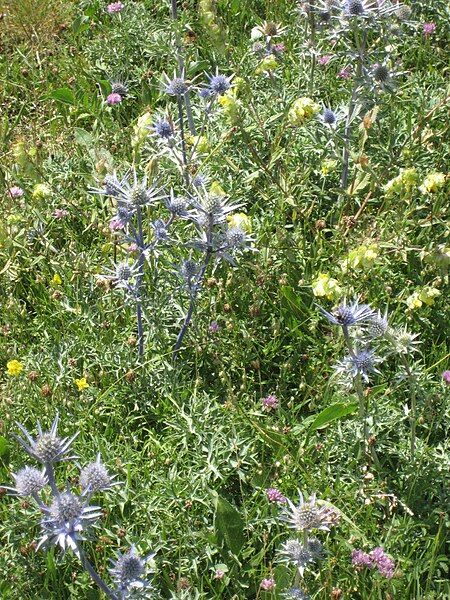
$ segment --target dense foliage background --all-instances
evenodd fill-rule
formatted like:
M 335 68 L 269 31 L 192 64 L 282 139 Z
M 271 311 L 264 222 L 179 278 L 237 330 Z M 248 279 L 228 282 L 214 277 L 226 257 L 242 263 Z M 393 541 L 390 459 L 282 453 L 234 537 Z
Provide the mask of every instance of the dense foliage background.
M 139 125 L 141 116 L 168 110 L 176 120 L 176 104 L 162 92 L 162 73 L 172 75 L 178 64 L 168 2 L 161 0 L 128 1 L 120 14 L 109 14 L 101 1 L 0 1 L 1 82 L 1 145 L 0 300 L 0 481 L 7 483 L 25 460 L 12 436 L 18 420 L 34 431 L 37 418 L 47 426 L 59 410 L 63 435 L 81 432 L 74 445 L 82 463 L 100 454 L 122 483 L 104 498 L 105 515 L 96 540 L 88 543 L 89 552 L 102 572 L 115 551 L 135 543 L 144 554 L 156 550 L 155 586 L 162 598 L 276 598 L 290 585 L 290 571 L 276 560 L 276 550 L 288 534 L 265 490 L 274 487 L 295 501 L 299 490 L 330 501 L 343 514 L 339 525 L 321 537 L 327 551 L 326 559 L 305 572 L 305 587 L 312 598 L 441 600 L 450 596 L 445 540 L 448 527 L 448 387 L 441 374 L 449 365 L 449 180 L 435 191 L 418 189 L 432 172 L 446 173 L 449 152 L 448 11 L 445 1 L 413 3 L 411 20 L 400 35 L 378 39 L 376 29 L 368 33 L 374 43 L 395 73 L 393 91 L 374 90 L 362 100 L 360 117 L 373 118 L 367 127 L 355 125 L 349 190 L 340 190 L 340 159 L 333 154 L 329 131 L 315 118 L 299 128 L 289 125 L 288 112 L 297 97 L 310 97 L 320 105 L 343 109 L 348 104 L 353 80 L 338 75 L 353 65 L 339 33 L 333 43 L 318 36 L 316 56 L 334 55 L 327 65 L 313 64 L 307 18 L 290 0 L 188 0 L 178 7 L 187 79 L 200 82 L 216 69 L 239 80 L 238 118 L 218 106 L 208 124 L 199 167 L 251 218 L 254 251 L 243 254 L 236 269 L 222 263 L 210 271 L 180 357 L 174 364 L 170 353 L 187 304 L 171 264 L 187 253 L 181 246 L 162 262 L 159 286 L 148 285 L 146 352 L 138 358 L 133 306 L 97 276 L 125 252 L 107 225 L 113 215 L 110 200 L 88 193 L 115 169 L 121 175 L 132 162 L 141 173 L 158 174 L 166 186 L 182 191 L 183 181 Z M 352 403 L 354 395 L 335 384 L 332 366 L 343 355 L 343 336 L 318 313 L 317 302 L 329 309 L 346 295 L 389 312 L 389 322 L 418 334 L 420 352 L 411 357 L 418 381 L 417 453 L 412 461 L 409 447 L 408 384 L 398 377 L 398 361 L 388 356 L 366 390 L 370 404 L 370 426 L 381 467 L 357 458 L 355 413 L 311 428 L 316 416 L 331 405 Z M 0 497 L 0 597 L 38 599 L 99 598 L 100 594 L 71 553 L 33 551 L 39 532 L 37 509 L 2 493 Z M 281 24 L 283 51 L 274 70 L 261 72 L 250 38 L 251 29 L 266 20 Z M 382 546 L 397 563 L 396 575 L 388 581 L 370 570 L 358 572 L 351 563 L 351 549 Z M 416 168 L 417 185 L 407 192 L 387 193 L 386 184 L 407 168 Z M 125 80 L 130 91 L 122 103 L 110 107 L 105 100 L 115 79 Z M 338 293 L 319 290 L 320 273 L 337 281 Z M 262 398 L 275 393 L 279 407 L 263 411 Z M 275 592 L 260 589 L 261 579 L 274 577 Z M 24 368 L 12 374 L 6 365 L 16 359 Z M 423 23 L 436 23 L 433 34 L 424 34 Z M 25 192 L 18 198 L 7 192 L 15 185 Z M 423 290 L 439 290 L 424 300 Z M 225 569 L 224 578 L 214 577 L 217 569 Z

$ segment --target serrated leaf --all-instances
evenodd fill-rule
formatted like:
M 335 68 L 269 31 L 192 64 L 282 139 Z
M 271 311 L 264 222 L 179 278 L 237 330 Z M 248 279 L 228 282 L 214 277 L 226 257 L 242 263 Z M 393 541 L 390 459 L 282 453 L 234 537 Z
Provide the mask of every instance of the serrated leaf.
M 215 508 L 214 526 L 217 539 L 219 545 L 223 542 L 226 548 L 231 551 L 234 555 L 238 555 L 245 543 L 244 530 L 245 524 L 243 519 L 238 510 L 225 499 L 217 495 L 214 500 Z

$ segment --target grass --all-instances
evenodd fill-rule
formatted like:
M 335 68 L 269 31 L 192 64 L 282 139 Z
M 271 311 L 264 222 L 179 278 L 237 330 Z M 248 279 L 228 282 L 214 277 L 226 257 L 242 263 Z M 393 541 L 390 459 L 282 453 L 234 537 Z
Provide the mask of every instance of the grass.
M 63 435 L 81 432 L 74 445 L 82 465 L 100 455 L 122 483 L 101 500 L 106 512 L 94 540 L 86 543 L 87 552 L 102 573 L 115 553 L 135 543 L 143 554 L 157 552 L 154 585 L 161 598 L 277 599 L 293 583 L 292 570 L 279 563 L 276 551 L 289 535 L 264 490 L 273 486 L 295 501 L 298 489 L 327 500 L 342 513 L 341 523 L 328 534 L 319 533 L 327 551 L 325 559 L 306 570 L 303 586 L 312 598 L 439 600 L 450 596 L 446 535 L 448 528 L 448 389 L 440 375 L 450 365 L 448 287 L 448 181 L 437 193 L 422 194 L 417 187 L 431 172 L 446 172 L 448 151 L 448 33 L 445 2 L 425 3 L 415 9 L 403 35 L 386 39 L 397 76 L 395 92 L 364 95 L 353 131 L 350 166 L 351 191 L 339 189 L 342 143 L 337 137 L 335 155 L 328 133 L 315 118 L 299 127 L 289 126 L 289 111 L 295 99 L 304 95 L 333 108 L 348 105 L 353 81 L 336 77 L 346 62 L 342 37 L 335 48 L 318 33 L 320 54 L 337 54 L 325 68 L 316 65 L 312 79 L 306 21 L 289 1 L 187 2 L 180 6 L 178 23 L 189 79 L 201 81 L 216 68 L 238 80 L 239 119 L 231 118 L 218 108 L 205 131 L 208 145 L 197 166 L 241 204 L 251 219 L 255 251 L 243 254 L 236 269 L 221 263 L 210 271 L 178 361 L 172 362 L 172 348 L 188 305 L 172 268 L 188 252 L 179 245 L 161 256 L 159 283 L 146 285 L 146 352 L 138 358 L 134 308 L 97 276 L 125 253 L 107 227 L 113 213 L 110 201 L 87 191 L 115 168 L 121 175 L 132 162 L 141 174 L 158 172 L 165 185 L 183 193 L 183 183 L 167 156 L 156 156 L 153 138 L 135 145 L 137 119 L 146 112 L 176 111 L 176 103 L 161 92 L 161 73 L 172 75 L 177 63 L 168 3 L 159 0 L 127 2 L 123 14 L 108 15 L 99 1 L 64 3 L 50 0 L 20 27 L 16 3 L 3 3 L 1 77 L 0 178 L 5 189 L 18 185 L 26 192 L 19 200 L 3 194 L 0 230 L 1 324 L 0 347 L 0 481 L 7 485 L 26 459 L 12 436 L 18 420 L 34 431 L 36 418 L 48 426 L 59 410 Z M 411 387 L 399 377 L 400 360 L 390 354 L 366 389 L 370 432 L 381 466 L 358 456 L 360 426 L 355 411 L 314 427 L 326 407 L 356 403 L 355 394 L 336 385 L 331 366 L 345 354 L 342 336 L 318 313 L 316 302 L 330 309 L 335 301 L 313 295 L 313 284 L 320 272 L 338 280 L 342 297 L 357 297 L 382 310 L 388 306 L 390 323 L 417 333 L 422 344 L 411 362 L 417 374 L 417 449 L 412 461 L 409 447 Z M 39 513 L 29 502 L 0 494 L 1 598 L 41 599 L 102 598 L 72 553 L 33 551 L 39 535 Z M 285 25 L 285 50 L 272 79 L 256 72 L 258 64 L 249 36 L 252 28 L 266 19 Z M 357 572 L 351 563 L 352 548 L 368 550 L 381 545 L 396 562 L 395 576 L 387 581 L 373 571 Z M 389 197 L 383 188 L 402 168 L 416 168 L 418 181 L 412 192 Z M 378 249 L 376 259 L 343 271 L 350 252 L 370 243 Z M 108 108 L 105 99 L 115 78 L 125 79 L 131 91 L 122 104 Z M 432 304 L 409 309 L 407 298 L 427 286 L 440 292 Z M 273 412 L 262 411 L 261 398 L 276 393 L 280 406 Z M 383 60 L 383 45 L 372 30 L 373 62 Z M 7 361 L 17 358 L 25 367 L 17 377 L 7 375 Z M 379 113 L 369 128 L 358 124 L 376 105 Z M 277 591 L 264 593 L 259 582 L 273 576 Z M 436 22 L 436 33 L 426 38 L 421 30 L 422 22 Z M 62 465 L 59 472 L 76 482 L 77 468 Z M 90 387 L 79 392 L 74 381 L 85 376 Z M 195 121 L 202 120 L 198 101 L 193 99 Z M 61 207 L 69 212 L 62 220 L 52 216 Z M 221 329 L 213 335 L 208 328 L 214 319 Z M 176 225 L 176 237 L 185 235 L 184 224 Z M 223 579 L 215 579 L 216 568 L 226 570 Z M 35 184 L 45 184 L 49 189 L 36 193 Z M 324 160 L 337 162 L 323 171 Z

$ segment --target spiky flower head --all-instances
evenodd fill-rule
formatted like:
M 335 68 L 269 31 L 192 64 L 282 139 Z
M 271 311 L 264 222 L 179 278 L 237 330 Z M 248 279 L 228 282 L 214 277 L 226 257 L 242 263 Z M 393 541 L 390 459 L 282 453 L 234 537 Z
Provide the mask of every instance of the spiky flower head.
M 376 82 L 381 83 L 385 83 L 389 81 L 390 79 L 390 73 L 388 69 L 385 65 L 382 64 L 378 64 L 374 66 L 373 71 L 373 76 Z
M 406 326 L 402 328 L 396 328 L 389 334 L 388 338 L 395 352 L 405 355 L 412 354 L 418 351 L 420 349 L 417 346 L 422 342 L 418 339 L 419 334 L 412 333 L 408 331 Z
M 356 325 L 365 326 L 372 320 L 375 314 L 372 308 L 365 304 L 359 304 L 357 300 L 349 304 L 345 301 L 339 305 L 330 313 L 319 306 L 319 308 L 322 313 L 332 324 L 341 326 L 344 328 Z
M 188 259 L 183 261 L 181 268 L 181 274 L 183 278 L 189 281 L 190 280 L 197 274 L 198 270 L 198 266 L 196 262 L 190 259 Z
M 126 262 L 121 262 L 116 265 L 115 273 L 115 277 L 118 282 L 128 282 L 133 276 L 133 270 L 130 264 Z
M 314 556 L 304 544 L 297 539 L 293 538 L 286 541 L 281 547 L 279 551 L 280 556 L 280 560 L 296 566 L 301 576 L 302 576 L 307 565 L 314 560 Z
M 5 488 L 10 490 L 14 493 L 20 496 L 25 496 L 34 495 L 38 493 L 47 485 L 48 481 L 45 474 L 45 470 L 41 471 L 32 467 L 25 467 L 16 474 L 12 474 L 15 481 L 15 488 Z
M 288 526 L 300 532 L 309 531 L 313 529 L 328 530 L 339 521 L 339 514 L 333 508 L 323 504 L 319 505 L 316 500 L 316 494 L 310 496 L 309 500 L 305 500 L 302 493 L 299 491 L 299 501 L 298 505 L 294 505 L 291 500 L 287 499 L 287 505 L 284 509 L 281 515 L 281 520 L 287 522 Z
M 207 89 L 208 93 L 218 96 L 225 94 L 231 87 L 231 78 L 216 72 L 216 75 L 207 75 L 209 82 Z
M 325 124 L 332 125 L 336 122 L 337 118 L 335 112 L 328 108 L 325 108 L 322 114 L 322 119 Z
M 43 464 L 50 464 L 64 460 L 75 458 L 75 456 L 67 456 L 71 444 L 78 434 L 77 432 L 72 438 L 60 438 L 57 434 L 57 430 L 59 419 L 57 414 L 49 431 L 45 433 L 42 429 L 39 421 L 37 422 L 38 436 L 34 440 L 24 426 L 18 423 L 17 425 L 25 437 L 15 436 L 18 441 L 24 448 L 28 454 L 36 459 Z
M 124 554 L 118 552 L 116 561 L 113 561 L 113 565 L 109 572 L 116 583 L 121 598 L 135 598 L 145 589 L 150 587 L 150 582 L 144 578 L 145 573 L 148 569 L 147 564 L 154 558 L 154 553 L 144 558 L 140 557 L 134 545 L 130 550 Z M 150 568 L 150 573 L 153 571 Z
M 120 94 L 111 92 L 107 97 L 106 101 L 108 105 L 116 105 L 121 103 L 122 101 L 122 97 Z
M 144 177 L 140 180 L 135 169 L 127 172 L 123 178 L 119 180 L 116 174 L 106 176 L 104 180 L 104 187 L 100 188 L 91 188 L 90 192 L 96 194 L 111 196 L 117 199 L 119 205 L 133 211 L 139 207 L 153 203 L 161 198 L 161 189 L 154 185 L 148 186 L 147 181 L 147 177 Z
M 105 466 L 101 461 L 100 454 L 99 454 L 95 462 L 89 464 L 82 469 L 80 473 L 79 482 L 83 493 L 87 492 L 94 493 L 110 489 L 115 484 L 112 477 L 109 474 Z
M 158 219 L 151 223 L 153 231 L 155 240 L 162 242 L 169 240 L 169 233 L 165 223 L 162 219 Z
M 290 588 L 282 594 L 282 597 L 288 600 L 309 600 L 310 597 L 302 590 L 299 588 Z
M 395 16 L 401 21 L 407 21 L 411 16 L 412 10 L 410 6 L 403 4 L 397 4 L 395 12 Z
M 379 310 L 368 323 L 368 333 L 371 338 L 375 338 L 384 336 L 388 332 L 389 326 L 387 315 L 387 311 L 383 316 Z
M 111 83 L 111 92 L 114 94 L 118 94 L 122 97 L 125 97 L 128 93 L 128 87 L 122 82 L 116 81 Z
M 188 203 L 187 199 L 183 197 L 175 196 L 173 190 L 171 190 L 170 195 L 166 200 L 166 204 L 167 208 L 172 214 L 176 216 L 181 217 L 187 216 L 188 212 Z
M 167 140 L 173 137 L 174 132 L 172 124 L 167 120 L 162 118 L 158 120 L 153 124 L 153 129 L 157 136 L 163 139 Z
M 382 360 L 375 355 L 374 351 L 370 349 L 364 349 L 362 350 L 357 350 L 345 357 L 335 365 L 335 371 L 345 377 L 349 377 L 354 378 L 360 375 L 364 381 L 368 382 L 370 373 L 379 373 L 375 365 Z
M 55 497 L 50 507 L 43 508 L 45 515 L 41 521 L 43 535 L 39 542 L 37 547 L 52 545 L 58 545 L 64 550 L 70 548 L 78 555 L 78 542 L 83 539 L 82 532 L 100 517 L 101 513 L 99 507 L 93 506 L 89 506 L 79 497 L 67 490 L 67 491 Z
M 164 90 L 168 95 L 180 97 L 185 95 L 189 88 L 187 83 L 184 79 L 184 77 L 180 77 L 176 76 L 172 79 L 171 79 L 166 76 L 165 79 L 165 85 Z
M 364 11 L 364 6 L 361 0 L 349 0 L 346 4 L 346 11 L 348 15 L 353 16 L 359 16 L 364 14 L 365 10 Z
M 109 195 L 114 197 L 119 196 L 122 190 L 122 185 L 117 178 L 115 174 L 113 175 L 106 175 L 104 179 L 104 185 L 105 195 Z
M 61 524 L 76 519 L 81 516 L 83 509 L 83 505 L 80 499 L 75 495 L 70 492 L 66 492 L 55 498 L 50 507 L 50 515 L 57 523 Z
M 233 248 L 239 247 L 245 244 L 246 238 L 246 232 L 241 229 L 237 227 L 233 227 L 228 230 L 226 234 L 228 243 L 230 247 L 235 247 Z

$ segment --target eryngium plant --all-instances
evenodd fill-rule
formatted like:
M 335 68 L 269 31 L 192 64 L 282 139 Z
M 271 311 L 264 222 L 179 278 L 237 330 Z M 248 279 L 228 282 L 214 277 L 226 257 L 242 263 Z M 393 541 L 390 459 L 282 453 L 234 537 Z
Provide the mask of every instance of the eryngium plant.
M 31 458 L 40 463 L 41 468 L 26 466 L 13 475 L 15 487 L 5 487 L 12 495 L 32 498 L 41 512 L 41 536 L 36 549 L 58 546 L 63 552 L 70 550 L 78 557 L 83 567 L 106 596 L 114 600 L 122 600 L 134 598 L 152 598 L 152 587 L 148 577 L 152 572 L 147 564 L 153 559 L 154 553 L 141 559 L 134 546 L 125 554 L 119 554 L 109 570 L 113 583 L 106 583 L 95 570 L 85 553 L 82 544 L 92 528 L 102 516 L 101 507 L 90 504 L 94 495 L 109 490 L 118 484 L 110 474 L 98 455 L 95 461 L 81 468 L 76 492 L 71 489 L 67 481 L 64 486 L 58 486 L 55 476 L 55 466 L 58 462 L 77 459 L 72 453 L 70 447 L 77 434 L 69 439 L 58 436 L 57 429 L 59 420 L 57 415 L 49 431 L 43 431 L 39 421 L 37 425 L 38 434 L 34 439 L 23 425 L 17 424 L 23 436 L 15 436 Z
M 189 306 L 174 347 L 174 356 L 176 356 L 192 318 L 196 302 L 208 268 L 211 264 L 223 259 L 236 267 L 235 255 L 247 248 L 250 239 L 244 229 L 232 225 L 231 215 L 241 204 L 231 202 L 224 194 L 208 191 L 202 180 L 183 196 L 176 195 L 173 190 L 166 191 L 155 184 L 149 185 L 146 178 L 140 179 L 135 170 L 120 179 L 114 174 L 106 177 L 103 188 L 94 189 L 93 192 L 109 197 L 115 201 L 117 214 L 112 221 L 114 229 L 123 236 L 125 242 L 132 244 L 139 256 L 134 264 L 119 262 L 105 277 L 114 283 L 114 287 L 123 289 L 136 306 L 139 355 L 144 353 L 143 307 L 144 295 L 144 271 L 146 264 L 155 276 L 162 263 L 156 259 L 164 249 L 169 250 L 171 263 L 179 263 L 176 271 L 189 298 Z M 178 236 L 180 227 L 172 233 L 171 226 L 179 220 L 187 222 L 193 227 L 181 228 L 187 239 L 183 240 Z M 161 215 L 146 228 L 144 221 L 147 206 Z M 151 231 L 151 235 L 146 234 L 147 229 Z M 187 252 L 188 257 L 180 259 Z

